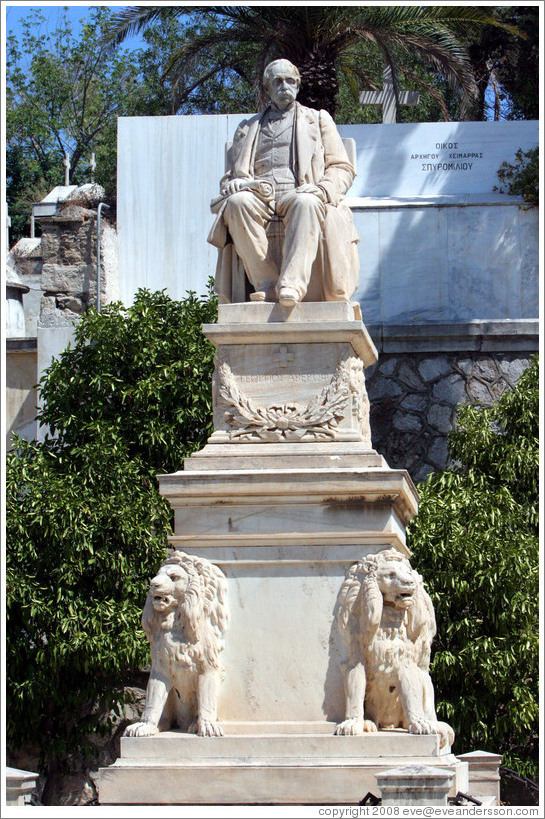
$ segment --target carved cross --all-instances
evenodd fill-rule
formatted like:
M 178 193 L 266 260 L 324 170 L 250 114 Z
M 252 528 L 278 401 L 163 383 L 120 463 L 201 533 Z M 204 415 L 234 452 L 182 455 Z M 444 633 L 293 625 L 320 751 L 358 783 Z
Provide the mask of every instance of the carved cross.
M 400 91 L 397 102 L 395 95 L 391 68 L 388 64 L 384 69 L 383 74 L 383 87 L 381 91 L 365 91 L 360 94 L 359 100 L 361 105 L 382 105 L 383 123 L 390 124 L 396 123 L 397 108 L 397 104 L 404 105 L 415 105 L 419 103 L 419 93 L 416 91 Z
M 278 366 L 283 368 L 289 366 L 295 359 L 295 355 L 289 352 L 289 348 L 286 346 L 281 346 L 275 350 L 273 356 L 273 360 Z
M 93 152 L 90 159 L 89 166 L 91 173 L 91 181 L 94 182 L 94 174 L 97 166 L 94 152 Z
M 71 167 L 69 155 L 65 152 L 63 163 L 65 167 L 65 186 L 69 186 L 69 177 L 70 167 Z

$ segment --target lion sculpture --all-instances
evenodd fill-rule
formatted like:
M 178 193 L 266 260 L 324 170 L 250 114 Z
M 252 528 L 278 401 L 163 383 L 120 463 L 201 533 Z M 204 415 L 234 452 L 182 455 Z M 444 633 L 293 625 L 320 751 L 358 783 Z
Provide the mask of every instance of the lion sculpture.
M 217 720 L 217 701 L 223 670 L 219 660 L 228 626 L 227 581 L 222 572 L 207 560 L 176 551 L 163 563 L 151 583 L 142 617 L 142 624 L 151 646 L 151 668 L 142 720 L 127 727 L 125 736 L 149 736 L 177 725 L 184 730 L 203 736 L 221 736 L 223 732 Z
M 370 555 L 350 567 L 339 593 L 337 604 L 337 622 L 350 651 L 346 670 L 346 719 L 336 727 L 336 734 L 353 735 L 385 729 L 404 728 L 415 734 L 439 734 L 441 747 L 453 745 L 454 733 L 450 726 L 436 719 L 433 687 L 429 673 L 430 651 L 436 627 L 432 602 L 424 589 L 421 576 L 413 570 L 408 560 L 392 548 L 375 555 Z

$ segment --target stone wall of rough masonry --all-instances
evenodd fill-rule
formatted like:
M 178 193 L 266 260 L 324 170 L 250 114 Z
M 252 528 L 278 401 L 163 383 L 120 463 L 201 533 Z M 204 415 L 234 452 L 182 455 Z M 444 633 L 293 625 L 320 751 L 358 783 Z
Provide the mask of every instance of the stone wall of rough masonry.
M 431 472 L 443 469 L 447 466 L 447 433 L 454 427 L 457 404 L 476 403 L 488 406 L 496 402 L 505 390 L 514 387 L 530 360 L 531 352 L 493 352 L 406 353 L 381 353 L 378 364 L 366 370 L 367 387 L 371 405 L 371 423 L 373 447 L 385 457 L 390 467 L 407 469 L 414 481 L 422 481 Z
M 58 216 L 41 219 L 41 244 L 43 264 L 42 271 L 42 288 L 44 292 L 41 305 L 40 324 L 44 326 L 53 326 L 71 321 L 91 303 L 96 303 L 96 211 L 77 206 L 70 206 Z

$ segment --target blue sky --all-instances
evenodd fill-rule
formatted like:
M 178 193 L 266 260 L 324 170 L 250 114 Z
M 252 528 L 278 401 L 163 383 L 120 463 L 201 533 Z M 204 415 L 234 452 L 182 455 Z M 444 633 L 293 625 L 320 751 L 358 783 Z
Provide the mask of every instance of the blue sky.
M 6 28 L 7 32 L 12 31 L 16 34 L 21 30 L 21 22 L 28 14 L 32 13 L 35 9 L 39 9 L 47 21 L 47 26 L 49 31 L 53 31 L 63 15 L 63 10 L 68 8 L 68 15 L 73 22 L 77 22 L 81 19 L 86 17 L 91 7 L 88 3 L 75 3 L 71 5 L 63 4 L 54 5 L 38 4 L 32 5 L 24 3 L 11 3 L 6 5 Z
M 30 4 L 26 2 L 13 2 L 5 4 L 6 12 L 6 33 L 12 31 L 17 37 L 22 31 L 22 23 L 27 16 L 38 8 L 46 20 L 46 26 L 43 33 L 53 32 L 62 18 L 65 8 L 76 33 L 79 28 L 78 24 L 88 16 L 93 5 L 86 2 L 58 3 L 49 4 L 45 3 Z M 123 47 L 130 49 L 142 45 L 142 39 L 138 36 L 126 39 Z M 117 4 L 117 8 L 131 3 Z

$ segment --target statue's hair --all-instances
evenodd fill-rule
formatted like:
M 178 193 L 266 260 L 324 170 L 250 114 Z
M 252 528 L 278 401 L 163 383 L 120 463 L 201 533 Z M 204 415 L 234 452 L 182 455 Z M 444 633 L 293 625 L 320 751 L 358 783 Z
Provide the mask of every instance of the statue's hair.
M 371 554 L 351 566 L 341 587 L 338 597 L 337 621 L 344 638 L 349 641 L 352 631 L 361 634 L 362 626 L 364 633 L 377 615 L 380 623 L 380 613 L 376 609 L 377 602 L 372 590 L 374 586 L 378 592 L 374 577 L 379 567 L 385 564 L 400 564 L 410 571 L 416 586 L 413 606 L 407 613 L 407 630 L 409 639 L 415 641 L 419 638 L 423 648 L 424 664 L 429 661 L 429 651 L 435 631 L 435 618 L 431 601 L 423 586 L 422 578 L 411 566 L 409 560 L 393 547 L 376 554 Z M 369 629 L 369 637 L 374 632 Z
M 268 90 L 268 84 L 270 80 L 273 69 L 281 64 L 289 67 L 293 75 L 297 79 L 299 86 L 301 83 L 301 78 L 300 73 L 297 67 L 287 59 L 276 59 L 268 64 L 264 70 L 263 79 L 263 85 L 266 90 Z
M 177 565 L 187 574 L 188 579 L 183 598 L 180 602 L 178 611 L 189 646 L 195 646 L 196 654 L 210 667 L 219 668 L 219 655 L 224 646 L 225 636 L 229 623 L 229 609 L 227 603 L 227 580 L 221 571 L 207 560 L 176 550 L 160 566 Z M 162 618 L 153 607 L 151 592 L 147 598 L 142 618 L 142 624 L 151 644 L 161 627 L 160 623 Z

